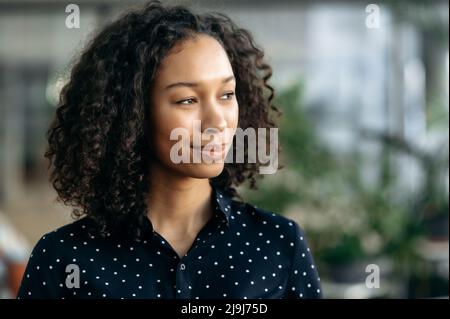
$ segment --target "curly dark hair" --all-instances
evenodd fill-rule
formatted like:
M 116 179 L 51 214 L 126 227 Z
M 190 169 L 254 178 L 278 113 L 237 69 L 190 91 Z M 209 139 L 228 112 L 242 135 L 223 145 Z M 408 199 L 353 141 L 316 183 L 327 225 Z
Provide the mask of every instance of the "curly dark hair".
M 267 82 L 273 73 L 271 67 L 263 61 L 264 52 L 256 46 L 251 35 L 247 30 L 237 27 L 226 15 L 219 13 L 196 14 L 182 5 L 167 6 L 158 1 L 151 1 L 141 9 L 129 12 L 105 28 L 89 42 L 72 68 L 69 81 L 62 89 L 56 115 L 47 133 L 48 147 L 44 156 L 49 160 L 50 180 L 57 193 L 57 201 L 73 207 L 72 216 L 76 219 L 85 216 L 92 218 L 102 235 L 120 229 L 136 238 L 141 236 L 147 212 L 146 200 L 150 175 L 148 162 L 150 149 L 147 126 L 150 106 L 149 91 L 159 64 L 168 52 L 177 42 L 199 34 L 209 35 L 221 43 L 229 58 L 236 80 L 236 95 L 239 106 L 239 128 L 275 128 L 275 120 L 282 114 L 273 104 L 274 90 Z M 209 180 L 212 185 L 218 187 L 231 196 L 241 198 L 235 188 L 247 180 L 251 189 L 257 189 L 255 183 L 260 163 L 252 163 L 226 163 L 221 175 Z

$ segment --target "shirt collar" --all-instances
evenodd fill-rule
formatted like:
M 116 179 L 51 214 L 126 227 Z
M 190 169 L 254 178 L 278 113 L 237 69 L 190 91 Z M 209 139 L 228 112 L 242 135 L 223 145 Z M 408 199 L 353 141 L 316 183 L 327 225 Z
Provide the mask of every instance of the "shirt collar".
M 223 220 L 227 227 L 229 227 L 231 215 L 232 206 L 231 204 L 232 200 L 231 199 L 227 193 L 215 186 L 212 186 L 213 190 L 212 196 L 213 200 L 213 204 L 215 215 Z

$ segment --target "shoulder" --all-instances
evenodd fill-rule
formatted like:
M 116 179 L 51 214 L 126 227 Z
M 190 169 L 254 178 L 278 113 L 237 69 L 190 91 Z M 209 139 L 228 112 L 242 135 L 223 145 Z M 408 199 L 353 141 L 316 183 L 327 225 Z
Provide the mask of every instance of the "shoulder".
M 81 244 L 91 236 L 89 233 L 90 226 L 93 225 L 92 221 L 85 217 L 60 227 L 41 236 L 35 245 L 30 258 L 39 257 L 43 257 L 43 255 L 58 253 L 62 252 L 70 246 L 73 249 L 77 245 Z
M 233 200 L 234 213 L 238 215 L 243 215 L 247 221 L 251 222 L 253 227 L 254 226 L 260 229 L 269 229 L 271 228 L 276 231 L 281 232 L 293 233 L 297 231 L 296 228 L 301 228 L 299 224 L 292 219 L 282 215 L 282 214 L 262 208 L 248 202 L 238 202 Z
M 19 289 L 18 298 L 55 298 L 63 296 L 64 281 L 66 276 L 66 266 L 73 263 L 78 256 L 77 252 L 82 243 L 87 241 L 89 220 L 85 218 L 83 218 L 44 234 L 37 242 L 32 251 Z
M 253 243 L 261 250 L 265 250 L 268 256 L 272 255 L 276 261 L 279 269 L 286 269 L 287 282 L 290 289 L 286 295 L 289 298 L 321 298 L 320 280 L 316 266 L 304 232 L 299 223 L 290 218 L 281 215 L 271 211 L 260 208 L 248 203 L 241 203 L 239 209 L 246 213 L 238 214 L 238 210 L 235 211 L 236 215 L 243 216 L 239 221 L 246 224 L 248 233 Z
M 279 213 L 262 208 L 247 202 L 238 202 L 233 200 L 232 204 L 234 209 L 231 217 L 236 224 L 237 227 L 244 227 L 247 233 L 249 232 L 259 239 L 264 239 L 266 243 L 272 243 L 284 247 L 292 253 L 291 251 L 300 238 L 303 239 L 304 235 L 302 227 L 294 220 L 284 216 Z

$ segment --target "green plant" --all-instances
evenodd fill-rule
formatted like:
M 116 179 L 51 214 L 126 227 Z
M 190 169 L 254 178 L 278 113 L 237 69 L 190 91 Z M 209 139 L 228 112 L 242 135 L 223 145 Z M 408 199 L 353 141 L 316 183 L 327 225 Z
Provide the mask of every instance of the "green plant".
M 333 266 L 343 265 L 385 257 L 392 259 L 397 268 L 393 270 L 398 274 L 403 275 L 414 270 L 417 263 L 416 246 L 417 240 L 424 234 L 423 221 L 416 213 L 417 202 L 396 187 L 397 172 L 393 167 L 390 159 L 406 147 L 402 143 L 393 143 L 387 138 L 376 138 L 383 150 L 379 166 L 378 184 L 370 186 L 365 185 L 360 174 L 362 170 L 362 159 L 357 151 L 344 155 L 336 155 L 319 141 L 313 120 L 303 107 L 301 98 L 302 84 L 297 83 L 291 87 L 280 93 L 276 102 L 284 113 L 280 125 L 280 143 L 283 148 L 282 162 L 286 167 L 273 176 L 267 176 L 260 183 L 260 188 L 258 192 L 245 191 L 244 196 L 260 207 L 297 217 L 306 231 L 317 262 L 323 273 L 327 273 Z M 426 171 L 431 173 L 423 188 L 429 187 L 428 192 L 439 189 L 435 184 L 436 173 L 440 171 L 432 161 L 426 164 L 435 165 L 431 168 L 424 167 Z M 426 205 L 440 205 L 435 193 L 427 195 Z M 400 193 L 404 198 L 400 200 L 394 195 Z M 374 137 L 362 136 L 368 140 Z

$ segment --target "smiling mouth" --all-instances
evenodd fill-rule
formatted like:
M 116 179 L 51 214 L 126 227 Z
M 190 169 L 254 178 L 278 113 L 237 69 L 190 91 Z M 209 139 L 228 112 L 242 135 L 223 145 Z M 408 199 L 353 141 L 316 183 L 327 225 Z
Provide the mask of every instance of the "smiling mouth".
M 207 144 L 198 146 L 190 145 L 191 148 L 196 149 L 202 149 L 202 150 L 206 148 L 207 145 L 211 150 L 217 150 L 224 149 L 226 147 L 227 143 L 223 143 L 221 144 L 210 144 L 212 145 Z
M 190 148 L 197 152 L 201 152 L 201 154 L 207 157 L 216 158 L 221 158 L 224 154 L 226 149 L 227 143 L 222 143 L 224 144 L 218 144 L 208 145 L 208 144 L 195 147 L 192 145 L 190 145 Z

